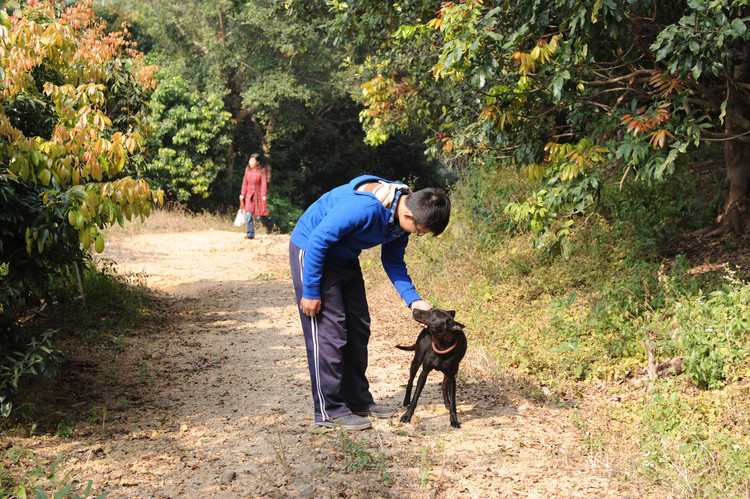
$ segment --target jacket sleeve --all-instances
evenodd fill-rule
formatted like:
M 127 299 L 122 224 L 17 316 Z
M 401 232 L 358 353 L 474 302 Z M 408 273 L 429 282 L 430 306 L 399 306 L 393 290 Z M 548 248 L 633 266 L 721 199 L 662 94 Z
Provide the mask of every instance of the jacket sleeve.
M 409 307 L 415 301 L 421 299 L 414 286 L 408 273 L 404 258 L 406 248 L 408 244 L 409 235 L 403 235 L 390 242 L 382 245 L 381 256 L 381 260 L 385 271 L 397 291 Z
M 367 214 L 346 204 L 342 204 L 336 207 L 326 214 L 313 231 L 309 234 L 307 248 L 305 252 L 303 274 L 302 278 L 303 286 L 303 297 L 309 299 L 321 299 L 320 287 L 326 255 L 330 247 L 350 233 L 368 222 Z

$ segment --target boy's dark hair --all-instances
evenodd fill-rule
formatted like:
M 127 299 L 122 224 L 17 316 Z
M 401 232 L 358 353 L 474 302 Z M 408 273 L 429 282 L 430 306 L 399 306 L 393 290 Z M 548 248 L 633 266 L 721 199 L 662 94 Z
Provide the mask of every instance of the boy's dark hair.
M 449 223 L 451 206 L 450 200 L 445 190 L 437 188 L 425 188 L 410 194 L 406 200 L 406 207 L 411 211 L 416 224 L 429 228 L 434 236 L 441 234 Z
M 261 158 L 259 153 L 252 153 L 249 159 L 255 158 L 259 163 L 261 162 Z

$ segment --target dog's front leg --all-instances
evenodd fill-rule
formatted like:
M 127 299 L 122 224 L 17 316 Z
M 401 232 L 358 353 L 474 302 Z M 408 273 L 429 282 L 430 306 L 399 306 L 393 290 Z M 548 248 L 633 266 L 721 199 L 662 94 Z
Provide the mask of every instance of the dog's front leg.
M 411 395 L 412 385 L 413 378 L 410 378 L 407 386 L 405 395 L 403 403 L 403 407 L 408 407 L 410 404 L 410 399 Z
M 427 376 L 430 370 L 425 367 L 424 366 L 417 381 L 413 397 L 410 402 L 408 408 L 406 412 L 399 420 L 404 423 L 410 422 L 412 416 L 416 407 L 418 399 L 423 389 L 426 382 Z
M 456 380 L 455 376 L 448 376 L 446 373 L 444 380 L 444 387 L 447 382 L 447 387 L 446 402 L 448 403 L 450 415 L 450 423 L 451 427 L 456 428 L 460 428 L 460 424 L 457 417 L 456 400 Z
M 407 384 L 406 391 L 403 403 L 403 406 L 406 407 L 410 405 L 410 402 L 413 382 L 417 372 L 420 365 L 420 360 L 416 354 L 410 366 L 410 376 Z

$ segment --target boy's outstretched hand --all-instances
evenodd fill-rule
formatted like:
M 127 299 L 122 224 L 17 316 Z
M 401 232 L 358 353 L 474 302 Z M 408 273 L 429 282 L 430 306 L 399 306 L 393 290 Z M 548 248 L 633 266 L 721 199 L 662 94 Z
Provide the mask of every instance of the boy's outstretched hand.
M 424 300 L 416 300 L 409 306 L 412 310 L 416 309 L 425 310 L 431 310 L 432 308 L 429 303 L 428 303 Z M 427 329 L 428 325 L 427 324 L 417 321 L 420 326 Z

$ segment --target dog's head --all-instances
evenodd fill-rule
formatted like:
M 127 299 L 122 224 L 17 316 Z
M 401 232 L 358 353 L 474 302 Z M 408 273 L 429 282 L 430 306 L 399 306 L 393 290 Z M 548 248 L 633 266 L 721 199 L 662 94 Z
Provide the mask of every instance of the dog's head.
M 446 341 L 453 341 L 456 335 L 463 332 L 465 326 L 455 321 L 455 310 L 447 311 L 439 309 L 424 310 L 414 309 L 413 316 L 416 320 L 427 325 L 429 331 L 433 338 Z

